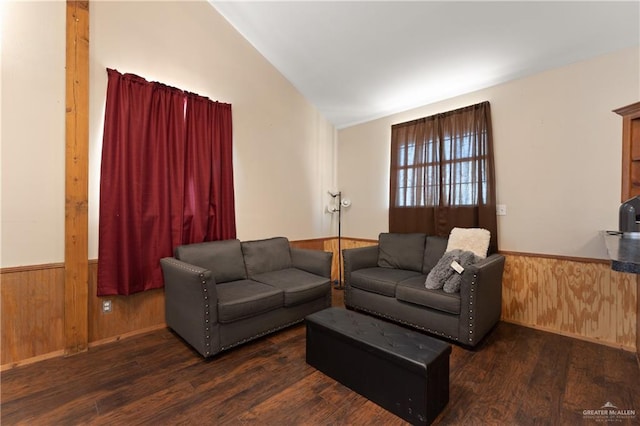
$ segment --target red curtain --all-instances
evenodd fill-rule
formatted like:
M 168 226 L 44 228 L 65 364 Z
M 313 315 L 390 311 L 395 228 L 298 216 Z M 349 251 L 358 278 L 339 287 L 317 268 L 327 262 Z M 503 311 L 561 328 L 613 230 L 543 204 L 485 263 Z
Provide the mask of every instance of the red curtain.
M 164 286 L 159 259 L 171 255 L 176 245 L 236 237 L 233 186 L 231 105 L 217 102 L 130 74 L 123 74 L 109 68 L 100 185 L 99 244 L 97 295 L 126 295 Z
M 206 98 L 193 94 L 188 94 L 186 100 L 186 131 L 187 139 L 186 154 L 187 160 L 185 164 L 187 179 L 185 183 L 184 204 L 183 242 L 211 241 L 231 238 L 235 238 L 235 214 L 233 209 L 226 209 L 225 206 L 234 206 L 233 178 L 231 140 L 231 106 L 227 104 L 215 103 Z M 211 142 L 206 144 L 200 144 L 204 140 Z

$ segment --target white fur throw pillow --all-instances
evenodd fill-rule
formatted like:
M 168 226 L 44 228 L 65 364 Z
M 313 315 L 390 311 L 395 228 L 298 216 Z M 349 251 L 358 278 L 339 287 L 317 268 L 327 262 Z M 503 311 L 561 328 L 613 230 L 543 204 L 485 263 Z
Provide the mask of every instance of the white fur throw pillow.
M 486 259 L 491 236 L 490 231 L 482 228 L 453 228 L 450 234 L 446 251 L 447 252 L 457 249 L 465 251 L 471 251 L 477 256 L 482 259 Z

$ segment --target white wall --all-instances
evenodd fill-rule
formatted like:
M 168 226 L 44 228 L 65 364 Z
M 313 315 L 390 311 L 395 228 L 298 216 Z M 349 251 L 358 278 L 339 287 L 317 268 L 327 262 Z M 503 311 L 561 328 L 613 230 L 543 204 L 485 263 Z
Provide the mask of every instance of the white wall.
M 535 75 L 342 130 L 338 134 L 338 177 L 341 188 L 353 201 L 352 207 L 344 214 L 343 233 L 351 237 L 376 238 L 378 233 L 388 230 L 390 125 L 488 100 L 491 104 L 494 136 L 498 204 L 507 204 L 507 215 L 498 217 L 500 250 L 597 258 L 607 258 L 600 230 L 617 229 L 621 184 L 621 118 L 611 110 L 640 100 L 640 50 L 636 47 Z
M 65 2 L 0 2 L 1 28 L 1 74 L 0 78 L 1 102 L 1 188 L 0 267 L 61 262 L 64 258 L 64 200 L 65 140 Z
M 89 258 L 97 258 L 99 176 L 104 109 L 108 67 L 131 73 L 232 104 L 234 133 L 234 161 L 237 229 L 239 239 L 249 239 L 283 235 L 293 239 L 318 238 L 334 233 L 335 219 L 323 211 L 330 198 L 327 191 L 336 185 L 336 133 L 334 127 L 278 72 L 205 1 L 113 2 L 92 0 L 90 7 L 90 117 Z M 64 261 L 64 227 L 65 1 L 50 2 L 3 2 L 2 44 L 2 267 L 59 262 Z
M 639 100 L 639 49 L 629 49 L 339 131 L 336 149 L 334 128 L 206 2 L 91 2 L 90 175 L 90 258 L 97 258 L 98 175 L 107 66 L 130 72 L 233 104 L 238 237 L 244 240 L 282 234 L 294 239 L 323 237 L 335 234 L 336 217 L 323 212 L 330 199 L 325 191 L 336 187 L 336 174 L 343 194 L 354 202 L 343 214 L 343 235 L 373 239 L 387 228 L 388 184 L 390 124 L 482 101 L 491 101 L 495 136 L 499 203 L 507 204 L 509 215 L 499 218 L 501 250 L 593 257 L 606 257 L 597 230 L 617 228 L 620 185 L 621 119 L 610 110 Z M 1 2 L 1 179 L 0 268 L 64 261 L 64 98 L 65 2 Z
M 336 134 L 333 126 L 276 70 L 206 2 L 91 2 L 91 72 L 90 253 L 89 258 L 97 257 L 99 166 L 104 105 L 107 79 L 105 68 L 114 68 L 122 72 L 135 73 L 151 81 L 157 81 L 231 104 L 233 117 L 236 212 L 238 237 L 242 240 L 284 235 L 292 239 L 319 238 L 331 233 L 331 216 L 322 212 L 328 200 L 326 191 L 335 185 L 336 177 L 334 157 Z

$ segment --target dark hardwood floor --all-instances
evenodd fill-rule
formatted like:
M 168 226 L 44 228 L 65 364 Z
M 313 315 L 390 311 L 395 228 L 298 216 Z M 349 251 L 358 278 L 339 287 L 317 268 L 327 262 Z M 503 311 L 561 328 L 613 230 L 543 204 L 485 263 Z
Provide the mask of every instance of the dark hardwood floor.
M 233 425 L 240 424 L 287 425 L 405 425 L 402 420 L 305 364 L 305 327 L 299 325 L 218 355 L 205 361 L 169 330 L 161 330 L 94 348 L 85 353 L 66 358 L 52 359 L 6 371 L 1 374 L 1 424 L 56 425 L 94 424 L 105 425 L 153 424 L 158 425 Z M 633 353 L 501 322 L 479 348 L 470 350 L 454 345 L 451 357 L 450 382 L 450 402 L 434 424 L 447 425 L 565 425 L 610 423 L 623 424 L 640 424 L 640 369 Z M 608 401 L 621 410 L 635 410 L 635 414 L 616 417 L 598 417 L 584 412 L 602 408 Z M 341 305 L 341 291 L 335 291 L 334 305 Z

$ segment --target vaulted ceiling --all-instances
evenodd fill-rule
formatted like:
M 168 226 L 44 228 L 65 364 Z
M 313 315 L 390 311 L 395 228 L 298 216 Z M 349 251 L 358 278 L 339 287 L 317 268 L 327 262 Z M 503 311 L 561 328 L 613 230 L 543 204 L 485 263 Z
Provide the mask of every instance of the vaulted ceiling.
M 219 1 L 211 0 L 211 4 L 312 103 L 337 127 L 341 128 L 494 85 L 617 50 L 634 46 L 640 48 L 640 2 L 584 1 L 487 2 L 483 1 L 353 1 Z

